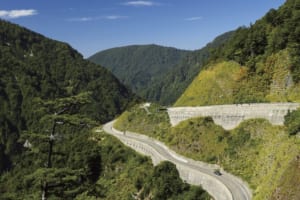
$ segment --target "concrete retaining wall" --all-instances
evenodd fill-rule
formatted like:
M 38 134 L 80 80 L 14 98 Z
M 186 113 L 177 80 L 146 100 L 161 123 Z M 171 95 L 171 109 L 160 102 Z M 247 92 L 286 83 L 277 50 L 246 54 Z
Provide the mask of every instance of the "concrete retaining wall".
M 223 128 L 228 130 L 234 128 L 240 124 L 243 120 L 257 118 L 263 118 L 269 120 L 272 124 L 277 125 L 283 125 L 284 121 L 284 117 L 289 111 L 296 110 L 300 105 L 299 103 L 272 103 L 268 104 L 264 103 L 262 104 L 246 104 L 224 105 L 209 106 L 195 107 L 176 107 L 168 108 L 168 112 L 171 124 L 175 126 L 182 121 L 192 118 L 209 116 L 212 117 L 215 123 L 222 126 Z

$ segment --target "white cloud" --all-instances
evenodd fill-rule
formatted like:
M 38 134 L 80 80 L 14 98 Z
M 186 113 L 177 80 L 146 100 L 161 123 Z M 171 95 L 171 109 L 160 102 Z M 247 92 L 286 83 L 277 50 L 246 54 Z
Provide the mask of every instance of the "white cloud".
M 158 5 L 157 3 L 150 1 L 129 1 L 125 3 L 123 3 L 123 5 L 130 6 L 137 6 L 135 7 L 144 6 L 153 6 Z
M 32 9 L 26 9 L 28 10 L 22 9 L 24 10 L 0 10 L 0 17 L 9 19 L 13 19 L 17 18 L 31 16 L 36 15 L 39 13 L 36 10 Z
M 76 22 L 85 22 L 89 21 L 104 20 L 115 20 L 128 18 L 128 16 L 114 15 L 108 15 L 108 16 L 92 17 L 87 17 L 73 18 L 67 19 L 67 21 Z
M 71 18 L 66 21 L 79 22 L 83 22 L 95 20 L 93 18 L 89 17 L 82 17 L 78 18 Z
M 187 21 L 194 21 L 201 20 L 204 18 L 200 16 L 195 16 L 197 17 L 192 17 L 184 19 Z
M 121 19 L 128 18 L 128 16 L 124 16 L 114 15 L 108 15 L 110 16 L 105 16 L 103 17 L 104 19 L 113 20 Z

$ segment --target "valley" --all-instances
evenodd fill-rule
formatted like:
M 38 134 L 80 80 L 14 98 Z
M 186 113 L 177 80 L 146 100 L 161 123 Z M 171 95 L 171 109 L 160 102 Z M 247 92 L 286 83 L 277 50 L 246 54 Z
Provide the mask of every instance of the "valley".
M 285 0 L 280 7 L 270 9 L 264 16 L 249 24 L 221 34 L 201 48 L 188 50 L 153 44 L 123 43 L 133 34 L 137 42 L 146 35 L 151 38 L 160 33 L 168 40 L 179 33 L 181 42 L 191 38 L 181 30 L 192 33 L 201 25 L 203 33 L 211 26 L 202 26 L 209 18 L 180 16 L 184 6 L 198 5 L 196 14 L 201 7 L 199 1 L 183 4 L 175 2 L 180 11 L 174 15 L 171 8 L 166 12 L 168 5 L 156 1 L 132 1 L 128 2 L 94 1 L 104 14 L 75 2 L 77 9 L 56 10 L 56 18 L 50 19 L 50 10 L 40 7 L 47 14 L 33 10 L 0 10 L 0 199 L 7 200 L 39 199 L 94 200 L 212 200 L 300 200 L 300 0 Z M 103 49 L 110 41 L 128 45 L 99 51 L 86 58 L 69 44 L 52 39 L 18 24 L 29 23 L 34 30 L 43 30 L 53 36 L 55 31 L 66 36 L 69 30 L 86 36 L 98 29 L 99 39 L 93 38 L 93 48 Z M 149 23 L 139 21 L 138 15 L 147 14 L 139 9 L 163 15 L 157 22 L 168 23 L 163 26 L 153 26 L 151 17 L 145 16 Z M 74 18 L 80 9 L 96 16 Z M 68 38 L 80 41 L 80 46 L 88 46 L 83 39 L 68 34 Z M 124 10 L 120 15 L 106 15 L 104 12 Z M 37 27 L 35 21 L 49 19 L 46 27 L 44 21 Z M 218 28 L 217 21 L 222 20 L 217 13 L 218 20 L 211 24 Z M 245 6 L 245 2 L 228 6 Z M 219 2 L 211 8 L 221 7 Z M 173 23 L 173 30 L 167 34 Z M 13 0 L 0 3 L 9 4 Z

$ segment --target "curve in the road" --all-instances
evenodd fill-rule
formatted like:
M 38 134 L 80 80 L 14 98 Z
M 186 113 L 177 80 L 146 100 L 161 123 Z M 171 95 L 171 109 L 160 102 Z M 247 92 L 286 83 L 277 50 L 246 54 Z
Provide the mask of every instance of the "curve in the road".
M 143 154 L 147 155 L 151 157 L 154 164 L 155 165 L 164 160 L 167 160 L 175 164 L 179 172 L 182 179 L 191 184 L 197 185 L 201 185 L 214 199 L 219 200 L 251 200 L 252 196 L 251 192 L 246 183 L 234 176 L 222 170 L 222 175 L 220 176 L 214 174 L 214 169 L 218 168 L 218 166 L 204 163 L 187 158 L 177 154 L 171 150 L 162 143 L 158 141 L 143 135 L 126 131 L 126 133 L 120 131 L 113 128 L 114 121 L 108 123 L 103 126 L 104 131 L 116 137 L 126 145 Z

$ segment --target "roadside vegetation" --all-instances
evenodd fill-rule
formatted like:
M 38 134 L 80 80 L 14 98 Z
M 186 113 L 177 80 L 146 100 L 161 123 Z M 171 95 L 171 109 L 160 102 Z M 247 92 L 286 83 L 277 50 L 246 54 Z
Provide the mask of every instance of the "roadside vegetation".
M 294 134 L 290 134 L 290 129 L 295 131 L 295 127 L 300 127 L 300 121 L 298 117 L 299 110 L 292 112 L 287 116 L 287 120 L 285 126 L 273 126 L 267 120 L 261 119 L 253 119 L 245 121 L 236 128 L 229 131 L 224 130 L 221 126 L 215 125 L 213 121 L 210 117 L 190 119 L 182 122 L 175 127 L 171 127 L 167 113 L 164 108 L 153 104 L 147 109 L 152 112 L 149 113 L 139 105 L 126 112 L 121 115 L 115 124 L 115 128 L 122 130 L 126 130 L 141 133 L 155 138 L 165 143 L 172 149 L 178 153 L 197 160 L 221 165 L 226 170 L 240 177 L 247 182 L 253 190 L 254 199 L 271 199 L 272 195 L 281 193 L 277 189 L 281 186 L 286 189 L 281 192 L 289 192 L 295 196 L 299 195 L 299 179 L 290 175 L 291 171 L 300 173 L 299 166 L 295 159 L 299 159 L 300 151 L 300 140 L 298 136 Z M 286 175 L 290 176 L 291 180 L 298 183 L 287 189 L 283 184 Z

